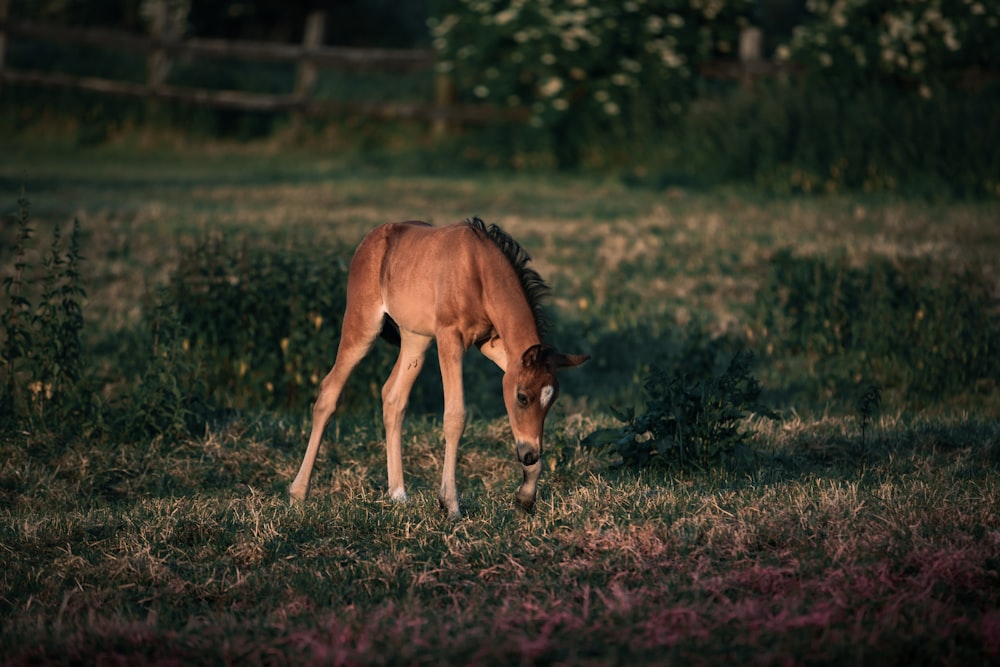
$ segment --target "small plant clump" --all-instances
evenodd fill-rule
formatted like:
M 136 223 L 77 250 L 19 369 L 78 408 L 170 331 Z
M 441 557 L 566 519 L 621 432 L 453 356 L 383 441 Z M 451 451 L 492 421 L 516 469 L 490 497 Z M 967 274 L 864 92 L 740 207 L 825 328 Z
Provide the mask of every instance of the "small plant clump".
M 774 413 L 760 402 L 761 385 L 751 372 L 754 354 L 745 348 L 736 351 L 721 374 L 713 372 L 724 342 L 720 340 L 704 344 L 695 336 L 687 345 L 682 360 L 671 367 L 655 366 L 645 378 L 646 411 L 638 416 L 632 408 L 619 416 L 626 426 L 597 431 L 584 440 L 585 445 L 613 444 L 624 464 L 637 467 L 659 464 L 678 469 L 705 468 L 722 465 L 746 465 L 753 459 L 748 444 L 748 434 L 741 425 L 753 413 L 774 417 Z
M 0 361 L 3 365 L 3 382 L 0 397 L 7 426 L 28 423 L 54 425 L 63 424 L 67 415 L 90 412 L 92 391 L 84 381 L 84 367 L 81 335 L 84 324 L 82 303 L 86 295 L 81 279 L 80 224 L 74 220 L 68 248 L 64 249 L 60 227 L 54 227 L 52 242 L 42 264 L 43 272 L 39 278 L 27 258 L 28 246 L 33 230 L 30 225 L 30 202 L 23 194 L 18 200 L 13 273 L 3 279 L 7 304 L 1 317 L 3 338 L 0 347 Z

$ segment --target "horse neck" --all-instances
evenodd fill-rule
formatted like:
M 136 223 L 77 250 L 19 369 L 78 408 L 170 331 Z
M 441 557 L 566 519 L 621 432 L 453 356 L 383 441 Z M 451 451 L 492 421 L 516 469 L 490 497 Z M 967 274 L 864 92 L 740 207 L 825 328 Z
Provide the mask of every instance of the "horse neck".
M 534 316 L 534 312 L 514 271 L 499 271 L 491 275 L 490 279 L 484 280 L 487 314 L 506 351 L 508 359 L 519 358 L 528 348 L 541 342 L 538 326 Z

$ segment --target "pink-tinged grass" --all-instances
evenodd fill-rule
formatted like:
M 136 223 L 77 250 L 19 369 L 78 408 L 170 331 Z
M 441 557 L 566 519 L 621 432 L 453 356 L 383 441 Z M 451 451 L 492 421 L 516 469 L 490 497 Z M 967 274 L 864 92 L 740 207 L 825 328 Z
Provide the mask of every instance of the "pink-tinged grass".
M 340 467 L 328 467 L 306 509 L 290 508 L 280 495 L 237 485 L 214 491 L 107 506 L 87 494 L 91 477 L 27 469 L 15 454 L 10 465 L 38 481 L 34 493 L 4 513 L 2 652 L 7 664 L 111 663 L 134 664 L 662 664 L 669 661 L 697 664 L 987 664 L 1000 662 L 999 486 L 976 441 L 942 450 L 947 439 L 993 432 L 964 422 L 918 444 L 910 436 L 921 424 L 887 427 L 880 449 L 855 466 L 815 453 L 796 454 L 793 469 L 767 461 L 749 476 L 715 472 L 681 475 L 613 470 L 599 456 L 579 451 L 548 477 L 535 515 L 523 516 L 510 501 L 516 470 L 486 437 L 498 423 L 470 425 L 470 446 L 461 470 L 479 480 L 463 489 L 470 515 L 457 525 L 440 516 L 434 498 L 436 432 L 431 422 L 408 441 L 413 493 L 408 507 L 393 506 L 378 488 L 383 455 L 376 440 L 342 452 Z M 295 453 L 265 453 L 250 442 L 230 447 L 231 463 L 247 473 L 263 466 L 279 479 L 295 467 Z M 782 435 L 762 426 L 763 450 L 792 452 L 812 430 L 802 423 Z M 211 451 L 224 433 L 216 433 L 165 458 L 188 460 L 185 476 L 215 463 L 190 459 L 200 445 Z M 63 493 L 87 499 L 77 510 L 46 511 L 47 503 L 64 508 Z M 162 484 L 151 470 L 128 484 Z

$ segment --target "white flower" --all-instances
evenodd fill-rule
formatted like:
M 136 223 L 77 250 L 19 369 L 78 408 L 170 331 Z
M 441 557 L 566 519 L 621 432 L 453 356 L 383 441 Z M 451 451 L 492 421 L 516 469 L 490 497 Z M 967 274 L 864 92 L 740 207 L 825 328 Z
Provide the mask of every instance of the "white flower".
M 559 93 L 563 88 L 563 83 L 561 79 L 557 77 L 551 77 L 543 83 L 539 88 L 542 95 L 546 97 L 553 97 Z
M 506 25 L 516 19 L 519 11 L 514 7 L 510 7 L 498 13 L 495 17 L 496 24 L 500 26 Z
M 432 27 L 432 34 L 436 37 L 445 37 L 459 22 L 459 16 L 456 14 L 449 14 L 439 22 L 436 22 Z
M 552 107 L 558 111 L 565 111 L 569 105 L 568 101 L 564 98 L 558 98 L 552 101 Z
M 603 104 L 603 108 L 606 114 L 610 116 L 617 116 L 620 112 L 620 108 L 614 101 L 609 101 Z
M 622 69 L 633 73 L 637 73 L 641 71 L 642 68 L 641 63 L 635 60 L 627 58 L 620 58 L 619 63 Z
M 958 51 L 961 47 L 961 43 L 956 37 L 953 31 L 950 30 L 945 33 L 944 37 L 944 41 L 946 46 L 949 50 L 953 52 Z
M 485 98 L 489 96 L 489 88 L 486 86 L 481 84 L 474 87 L 473 92 L 476 97 L 481 98 Z

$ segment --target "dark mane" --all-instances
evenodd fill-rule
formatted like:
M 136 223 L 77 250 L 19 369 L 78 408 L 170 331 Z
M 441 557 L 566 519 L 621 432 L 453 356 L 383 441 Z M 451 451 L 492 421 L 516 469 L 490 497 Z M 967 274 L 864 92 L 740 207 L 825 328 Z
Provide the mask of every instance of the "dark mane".
M 466 224 L 474 230 L 490 239 L 502 252 L 514 269 L 518 277 L 540 333 L 543 333 L 547 325 L 542 302 L 548 295 L 550 290 L 538 272 L 527 265 L 531 258 L 521 245 L 509 234 L 495 224 L 487 225 L 477 216 L 466 220 Z

